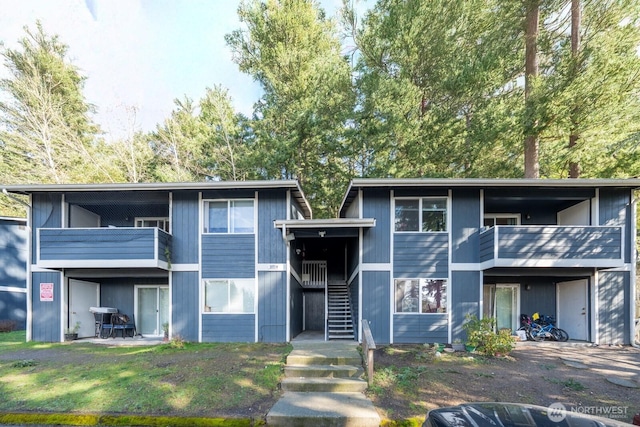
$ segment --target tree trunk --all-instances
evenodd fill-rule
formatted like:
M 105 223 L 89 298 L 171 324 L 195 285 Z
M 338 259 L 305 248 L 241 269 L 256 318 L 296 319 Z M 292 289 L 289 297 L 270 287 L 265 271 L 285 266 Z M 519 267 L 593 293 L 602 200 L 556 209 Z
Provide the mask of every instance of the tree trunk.
M 527 121 L 525 125 L 524 158 L 525 178 L 539 178 L 539 137 L 537 128 L 538 120 L 535 116 L 535 104 L 532 98 L 533 82 L 538 75 L 538 64 L 537 41 L 539 26 L 539 0 L 528 0 L 526 11 L 525 46 L 525 105 Z
M 572 63 L 572 78 L 576 77 L 579 68 L 578 63 L 579 61 L 580 37 L 581 15 L 580 0 L 571 0 L 571 41 Z M 572 158 L 571 153 L 575 148 L 577 142 L 580 137 L 578 129 L 578 105 L 575 101 L 571 112 L 571 129 L 568 146 L 570 153 L 570 158 Z M 571 160 L 569 164 L 569 178 L 579 178 L 581 172 L 579 162 Z

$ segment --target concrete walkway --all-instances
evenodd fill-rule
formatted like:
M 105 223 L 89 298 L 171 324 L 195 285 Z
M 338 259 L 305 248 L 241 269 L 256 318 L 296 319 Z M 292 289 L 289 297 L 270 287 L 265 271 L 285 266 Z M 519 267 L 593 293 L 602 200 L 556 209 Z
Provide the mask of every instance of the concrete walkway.
M 361 356 L 357 349 L 357 343 L 352 341 L 293 341 L 293 351 L 288 355 L 285 370 L 285 378 L 282 383 L 283 395 L 267 414 L 267 425 L 272 426 L 340 426 L 371 427 L 380 426 L 381 419 L 371 401 L 363 393 L 367 386 L 366 382 L 362 378 L 363 373 Z

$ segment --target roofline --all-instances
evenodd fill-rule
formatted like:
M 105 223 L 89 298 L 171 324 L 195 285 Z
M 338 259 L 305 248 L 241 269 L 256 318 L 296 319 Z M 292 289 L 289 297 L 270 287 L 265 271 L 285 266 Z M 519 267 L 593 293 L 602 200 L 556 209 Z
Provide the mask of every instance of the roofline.
M 0 216 L 0 221 L 8 221 L 21 222 L 26 224 L 28 219 L 20 217 L 16 217 Z
M 278 228 L 297 229 L 330 228 L 340 228 L 363 227 L 374 227 L 376 223 L 375 218 L 334 218 L 330 219 L 300 220 L 274 220 L 274 227 Z
M 614 179 L 597 178 L 561 179 L 549 179 L 511 178 L 507 179 L 499 178 L 356 178 L 351 180 L 343 198 L 339 211 L 342 214 L 349 200 L 357 189 L 364 188 L 384 188 L 423 187 L 450 188 L 454 187 L 481 188 L 533 187 L 544 188 L 572 188 L 619 187 L 634 189 L 640 189 L 640 178 Z
M 293 190 L 295 198 L 301 206 L 306 218 L 312 218 L 312 210 L 297 180 L 250 180 L 248 181 L 213 181 L 199 182 L 167 183 L 162 182 L 146 183 L 111 183 L 89 184 L 38 184 L 6 185 L 0 187 L 10 193 L 23 194 L 46 192 L 77 192 L 130 191 L 160 191 L 193 190 L 204 191 L 208 190 L 245 189 L 253 190 L 260 189 L 282 189 Z

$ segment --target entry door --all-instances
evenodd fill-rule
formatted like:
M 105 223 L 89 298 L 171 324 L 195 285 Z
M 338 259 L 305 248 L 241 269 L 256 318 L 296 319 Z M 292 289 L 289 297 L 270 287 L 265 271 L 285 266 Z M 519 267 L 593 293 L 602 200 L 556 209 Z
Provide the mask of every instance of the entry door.
M 499 284 L 495 285 L 484 285 L 484 317 L 494 317 L 496 320 L 496 325 L 497 329 L 507 328 L 515 331 L 518 327 L 519 295 L 519 285 L 515 284 Z
M 161 336 L 163 333 L 162 326 L 165 322 L 169 322 L 169 313 L 170 309 L 169 298 L 169 286 L 144 286 L 140 285 L 136 287 L 136 299 L 135 303 L 136 311 L 135 315 L 137 332 L 145 336 Z
M 78 337 L 90 337 L 95 335 L 95 321 L 94 316 L 88 309 L 93 306 L 99 306 L 99 284 L 97 283 L 82 281 L 73 279 L 69 279 L 69 284 L 68 288 L 69 298 L 68 327 L 73 328 L 77 322 L 81 323 L 78 332 Z
M 557 326 L 565 330 L 568 334 L 570 339 L 588 341 L 588 324 L 587 307 L 588 279 L 577 280 L 558 283 L 557 287 L 558 299 L 558 311 Z
M 324 299 L 325 295 L 324 291 L 319 291 L 315 290 L 313 291 L 306 291 L 304 294 L 304 330 L 309 331 L 324 331 L 325 303 Z

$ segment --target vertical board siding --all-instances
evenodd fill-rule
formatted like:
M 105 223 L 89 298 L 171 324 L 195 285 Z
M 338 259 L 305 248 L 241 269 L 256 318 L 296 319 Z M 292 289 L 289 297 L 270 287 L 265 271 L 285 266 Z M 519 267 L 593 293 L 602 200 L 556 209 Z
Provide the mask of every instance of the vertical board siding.
M 432 343 L 436 342 L 440 343 L 444 343 L 448 342 L 448 319 L 446 314 L 394 314 L 393 334 L 393 338 L 394 343 Z
M 290 339 L 294 338 L 303 331 L 303 289 L 293 276 L 290 276 L 290 283 Z
M 629 320 L 630 316 L 630 304 L 631 296 L 629 291 L 630 287 L 630 273 L 626 272 L 600 272 L 599 277 L 599 291 L 598 295 L 599 319 L 598 331 L 600 344 L 618 345 L 619 344 L 629 344 L 630 330 Z
M 451 299 L 451 303 L 452 341 L 458 339 L 462 340 L 466 339 L 466 335 L 463 330 L 463 325 L 466 321 L 465 316 L 468 314 L 480 317 L 480 300 L 482 293 L 482 286 L 480 272 L 474 271 L 452 271 L 449 295 Z
M 274 221 L 280 219 L 285 219 L 287 216 L 286 191 L 265 191 L 259 193 L 258 204 L 258 263 L 285 263 L 287 246 L 282 236 L 282 231 L 274 227 Z
M 202 278 L 251 278 L 255 277 L 255 246 L 254 242 L 255 236 L 252 234 L 222 234 L 218 235 L 212 234 L 202 235 Z
M 371 228 L 365 228 L 363 232 L 363 263 L 386 263 L 390 262 L 390 234 L 393 220 L 390 216 L 390 196 L 388 190 L 372 190 L 364 189 L 363 206 L 363 218 L 376 218 L 376 226 Z
M 480 262 L 483 262 L 491 260 L 495 258 L 495 227 L 492 227 L 482 232 L 479 236 L 480 244 Z
M 359 274 L 357 274 L 354 279 L 349 286 L 349 290 L 353 322 L 354 324 L 354 331 L 357 331 L 359 326 L 358 321 L 359 323 L 359 302 L 360 304 L 359 297 Z
M 32 322 L 32 340 L 40 342 L 59 342 L 61 339 L 61 331 L 60 327 L 61 323 L 61 274 L 57 272 L 36 272 L 32 274 L 32 307 L 33 311 Z M 53 287 L 54 301 L 40 301 L 40 283 L 53 283 Z
M 258 274 L 258 341 L 263 342 L 286 342 L 286 312 L 287 308 L 286 291 L 286 272 L 278 272 L 260 271 Z
M 452 226 L 451 235 L 452 263 L 475 263 L 479 262 L 479 230 L 482 224 L 480 222 L 481 215 L 480 208 L 480 191 L 476 189 L 465 190 L 463 189 L 456 189 L 452 191 L 451 212 L 451 222 Z
M 165 262 L 170 263 L 172 262 L 172 256 L 173 252 L 172 247 L 172 236 L 162 230 L 158 229 L 158 238 L 157 242 L 158 248 L 158 259 Z
M 198 262 L 199 236 L 199 207 L 198 192 L 174 192 L 172 200 L 172 222 L 171 226 L 172 236 L 172 263 L 177 264 L 193 264 Z
M 389 272 L 364 271 L 362 274 L 363 278 L 362 283 L 362 318 L 369 321 L 374 340 L 378 344 L 389 344 L 391 336 L 390 333 L 390 306 L 391 302 L 390 287 L 390 276 Z
M 438 278 L 448 277 L 449 266 L 448 259 L 448 233 L 394 233 L 393 264 L 393 278 L 427 278 L 431 277 Z
M 624 262 L 629 263 L 632 258 L 632 250 L 631 221 L 632 215 L 630 214 L 631 200 L 632 192 L 628 189 L 600 189 L 599 217 L 600 221 L 599 225 L 614 226 L 625 226 L 625 234 L 624 238 L 625 244 Z
M 27 292 L 22 292 L 4 291 L 0 290 L 0 319 L 14 321 L 16 330 L 23 330 L 26 328 L 27 306 Z
M 557 318 L 556 308 L 557 306 L 557 286 L 555 282 L 565 279 L 538 277 L 519 277 L 509 281 L 502 279 L 496 283 L 513 283 L 520 284 L 520 306 L 521 312 L 517 315 L 524 314 L 531 315 L 536 312 Z M 526 290 L 526 285 L 530 285 L 530 289 Z
M 13 287 L 26 288 L 26 269 L 28 253 L 27 243 L 28 233 L 25 222 L 9 220 L 0 220 L 0 286 L 9 286 Z
M 202 342 L 255 342 L 255 337 L 254 333 L 255 327 L 255 314 L 202 314 Z
M 61 194 L 52 193 L 48 194 L 36 193 L 32 197 L 32 240 L 32 246 L 34 249 L 32 252 L 32 264 L 36 264 L 37 256 L 37 241 L 38 235 L 37 230 L 40 228 L 62 228 Z
M 197 341 L 199 337 L 198 334 L 198 316 L 201 311 L 199 304 L 199 276 L 198 272 L 172 272 L 171 294 L 172 296 L 171 316 L 172 322 L 172 335 L 178 335 L 188 341 Z
M 112 307 L 118 308 L 119 312 L 131 315 L 135 313 L 134 301 L 135 285 L 151 285 L 166 286 L 168 283 L 168 277 L 119 277 L 117 278 L 105 278 L 96 280 L 92 279 L 89 281 L 100 283 L 100 302 L 101 306 Z

